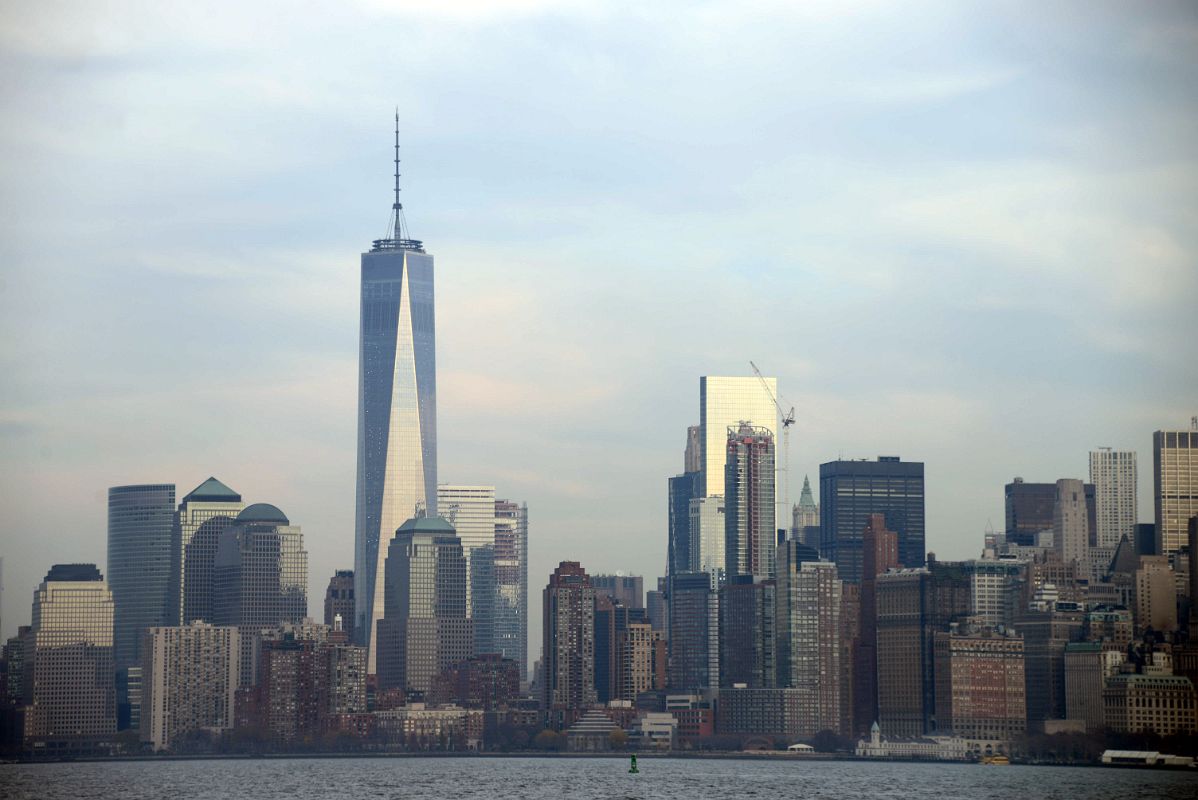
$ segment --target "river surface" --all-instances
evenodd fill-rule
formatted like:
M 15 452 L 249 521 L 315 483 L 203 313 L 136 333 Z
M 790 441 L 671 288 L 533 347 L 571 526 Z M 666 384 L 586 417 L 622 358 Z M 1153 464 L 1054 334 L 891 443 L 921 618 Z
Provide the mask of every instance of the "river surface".
M 791 798 L 839 800 L 907 800 L 915 797 L 942 800 L 981 800 L 988 798 L 1067 800 L 1150 800 L 1198 797 L 1198 774 L 1154 770 L 832 761 L 641 758 L 639 774 L 628 774 L 628 758 L 561 758 L 403 757 L 399 758 L 362 758 L 99 762 L 0 765 L 0 797 L 9 800 L 111 800 L 238 800 L 393 800 L 476 798 L 675 798 L 683 800 L 702 798 Z

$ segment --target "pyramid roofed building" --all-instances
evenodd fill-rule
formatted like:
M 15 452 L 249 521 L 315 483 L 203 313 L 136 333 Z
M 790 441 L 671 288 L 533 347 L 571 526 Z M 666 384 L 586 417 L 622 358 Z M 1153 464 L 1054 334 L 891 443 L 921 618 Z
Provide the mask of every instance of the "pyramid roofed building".
M 193 501 L 198 502 L 241 502 L 241 495 L 214 477 L 210 477 L 185 496 L 183 502 Z

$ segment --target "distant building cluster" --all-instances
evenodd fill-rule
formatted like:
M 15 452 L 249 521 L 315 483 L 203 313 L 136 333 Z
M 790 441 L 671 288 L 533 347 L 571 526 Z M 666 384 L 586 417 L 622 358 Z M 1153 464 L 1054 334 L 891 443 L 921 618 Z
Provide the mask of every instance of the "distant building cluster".
M 433 257 L 406 232 L 398 194 L 398 139 L 392 227 L 361 259 L 359 396 L 353 568 L 335 571 L 325 593 L 322 623 L 309 618 L 308 556 L 301 528 L 274 504 L 244 502 L 241 493 L 212 477 L 178 500 L 170 483 L 112 487 L 108 494 L 108 565 L 54 564 L 33 594 L 30 623 L 4 644 L 0 668 L 0 745 L 25 757 L 63 758 L 96 753 L 656 748 L 841 748 L 863 756 L 961 759 L 1017 756 L 1032 738 L 1066 732 L 1103 737 L 1198 735 L 1198 563 L 1198 426 L 1152 434 L 1153 523 L 1139 523 L 1137 453 L 1103 447 L 1090 452 L 1088 477 L 1005 484 L 1005 529 L 985 532 L 980 558 L 948 562 L 926 551 L 925 464 L 892 456 L 821 463 L 816 491 L 805 476 L 797 504 L 790 504 L 787 426 L 774 377 L 703 376 L 699 382 L 699 424 L 688 427 L 681 473 L 667 480 L 666 573 L 646 587 L 643 575 L 593 574 L 577 561 L 562 559 L 543 587 L 541 658 L 528 667 L 529 517 L 527 505 L 499 497 L 494 486 L 438 483 Z

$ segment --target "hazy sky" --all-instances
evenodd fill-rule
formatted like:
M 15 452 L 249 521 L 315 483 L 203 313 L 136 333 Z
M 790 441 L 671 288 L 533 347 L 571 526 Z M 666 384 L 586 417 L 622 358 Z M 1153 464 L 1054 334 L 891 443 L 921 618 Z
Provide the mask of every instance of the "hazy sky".
M 32 590 L 53 562 L 105 560 L 106 487 L 125 483 L 175 481 L 180 496 L 213 474 L 255 501 L 275 502 L 303 529 L 310 556 L 310 609 L 317 616 L 329 575 L 353 564 L 359 253 L 385 232 L 390 205 L 392 114 L 400 106 L 406 219 L 436 258 L 441 481 L 489 483 L 531 508 L 532 651 L 539 651 L 540 592 L 554 563 L 570 557 L 592 571 L 643 572 L 647 588 L 664 567 L 667 477 L 681 470 L 686 425 L 697 423 L 700 374 L 747 374 L 754 359 L 798 410 L 791 455 L 794 490 L 827 459 L 895 454 L 926 462 L 928 546 L 943 558 L 976 556 L 988 521 L 1001 528 L 1004 482 L 1086 476 L 1088 449 L 1104 444 L 1140 452 L 1140 520 L 1151 520 L 1151 431 L 1185 425 L 1198 408 L 1198 12 L 1193 4 L 1026 3 L 694 3 L 406 2 L 351 3 L 5 3 L 0 19 L 0 553 L 4 558 L 3 635 L 28 621 Z

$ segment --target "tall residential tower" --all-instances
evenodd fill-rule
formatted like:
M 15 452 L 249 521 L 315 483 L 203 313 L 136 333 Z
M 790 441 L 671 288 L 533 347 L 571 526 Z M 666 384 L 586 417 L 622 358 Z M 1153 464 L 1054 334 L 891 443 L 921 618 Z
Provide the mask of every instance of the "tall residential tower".
M 432 517 L 437 510 L 435 333 L 434 316 L 434 262 L 420 241 L 408 237 L 399 196 L 398 116 L 395 149 L 395 193 L 389 237 L 373 241 L 371 250 L 361 255 L 360 340 L 355 556 L 356 631 L 359 642 L 368 646 L 368 673 L 376 672 L 375 624 L 383 615 L 383 584 L 387 545 L 401 524 L 415 516 L 418 507 Z

